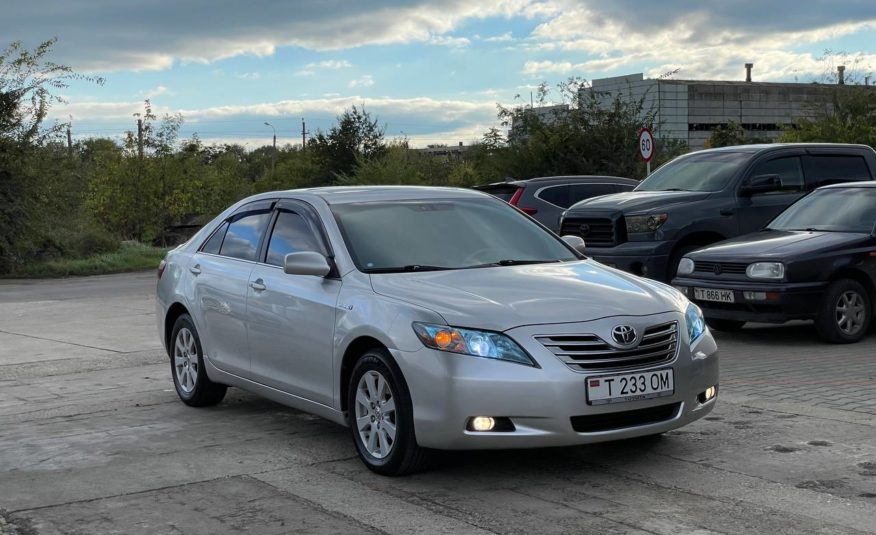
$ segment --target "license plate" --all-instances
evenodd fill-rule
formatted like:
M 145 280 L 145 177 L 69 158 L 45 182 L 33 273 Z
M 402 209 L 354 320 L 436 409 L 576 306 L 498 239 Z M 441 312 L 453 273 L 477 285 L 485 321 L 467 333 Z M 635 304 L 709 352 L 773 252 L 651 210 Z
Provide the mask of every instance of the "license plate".
M 694 296 L 696 300 L 730 303 L 734 303 L 735 301 L 734 290 L 720 289 L 694 288 Z
M 672 369 L 662 369 L 660 370 L 628 374 L 609 375 L 587 378 L 587 403 L 593 405 L 626 402 L 668 396 L 674 394 L 674 377 Z

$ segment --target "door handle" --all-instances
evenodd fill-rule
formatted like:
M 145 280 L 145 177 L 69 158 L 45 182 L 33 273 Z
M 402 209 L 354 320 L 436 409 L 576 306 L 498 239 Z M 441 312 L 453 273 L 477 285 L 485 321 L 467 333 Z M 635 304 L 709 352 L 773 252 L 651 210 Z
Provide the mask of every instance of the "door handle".
M 191 273 L 197 276 L 201 273 L 201 269 L 199 263 L 195 265 L 190 267 L 189 269 Z
M 258 279 L 250 282 L 250 287 L 254 290 L 258 292 L 266 290 L 266 286 L 261 278 Z
M 731 216 L 734 214 L 734 210 L 731 208 L 727 208 L 729 209 L 721 209 L 719 213 L 723 216 Z

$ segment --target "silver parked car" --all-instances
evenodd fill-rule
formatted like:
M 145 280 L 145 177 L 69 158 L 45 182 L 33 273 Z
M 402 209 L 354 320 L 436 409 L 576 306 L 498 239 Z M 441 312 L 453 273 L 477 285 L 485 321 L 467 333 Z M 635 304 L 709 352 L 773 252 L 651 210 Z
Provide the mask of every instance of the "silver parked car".
M 195 407 L 219 403 L 228 386 L 236 386 L 350 427 L 359 457 L 374 471 L 392 476 L 425 467 L 431 449 L 517 448 L 572 445 L 658 434 L 694 421 L 713 410 L 718 386 L 718 350 L 698 308 L 673 288 L 604 266 L 579 254 L 580 238 L 560 239 L 510 205 L 482 193 L 458 189 L 398 187 L 303 189 L 262 194 L 236 203 L 161 262 L 157 292 L 158 327 L 169 354 L 176 391 L 184 402 Z

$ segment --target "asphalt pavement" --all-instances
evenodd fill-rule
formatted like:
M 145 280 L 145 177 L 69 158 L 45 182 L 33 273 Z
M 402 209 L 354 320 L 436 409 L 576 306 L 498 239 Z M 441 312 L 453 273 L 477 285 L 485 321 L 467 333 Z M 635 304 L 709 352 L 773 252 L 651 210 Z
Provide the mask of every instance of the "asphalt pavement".
M 433 471 L 404 478 L 385 478 L 370 473 L 356 457 L 347 429 L 235 389 L 216 407 L 196 410 L 179 403 L 170 378 L 170 367 L 154 328 L 154 272 L 51 281 L 0 281 L 0 510 L 0 533 L 272 533 L 697 533 L 876 533 L 876 334 L 854 346 L 828 346 L 817 341 L 809 324 L 747 328 L 739 333 L 717 335 L 721 352 L 722 379 L 718 406 L 708 418 L 655 439 L 556 449 L 447 454 Z

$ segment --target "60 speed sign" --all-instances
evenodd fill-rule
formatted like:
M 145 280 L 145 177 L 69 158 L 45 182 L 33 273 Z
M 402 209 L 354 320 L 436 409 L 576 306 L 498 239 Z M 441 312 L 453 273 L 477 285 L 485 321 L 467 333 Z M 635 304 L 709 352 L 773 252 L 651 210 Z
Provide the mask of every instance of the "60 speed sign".
M 655 148 L 654 140 L 652 132 L 647 128 L 642 128 L 639 133 L 638 140 L 640 154 L 644 162 L 650 162 L 652 159 L 654 154 Z

